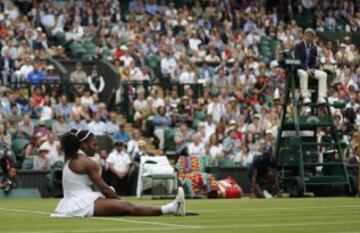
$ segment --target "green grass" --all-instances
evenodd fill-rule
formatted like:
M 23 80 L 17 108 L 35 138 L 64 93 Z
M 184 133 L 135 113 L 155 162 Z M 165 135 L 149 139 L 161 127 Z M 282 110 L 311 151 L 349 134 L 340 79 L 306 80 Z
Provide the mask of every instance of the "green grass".
M 289 199 L 253 200 L 244 198 L 236 200 L 214 200 L 204 199 L 187 201 L 187 210 L 200 212 L 200 216 L 178 217 L 169 216 L 155 217 L 124 217 L 102 218 L 79 218 L 57 219 L 49 218 L 47 213 L 53 211 L 58 201 L 54 199 L 20 200 L 0 200 L 0 233 L 20 233 L 24 232 L 39 233 L 62 233 L 121 232 L 163 232 L 208 233 L 257 232 L 261 233 L 300 232 L 308 232 L 312 233 L 321 232 L 331 233 L 335 232 L 348 233 L 360 232 L 360 199 L 352 198 L 323 198 Z M 160 205 L 167 202 L 163 200 L 139 200 L 132 198 L 127 199 L 138 204 Z

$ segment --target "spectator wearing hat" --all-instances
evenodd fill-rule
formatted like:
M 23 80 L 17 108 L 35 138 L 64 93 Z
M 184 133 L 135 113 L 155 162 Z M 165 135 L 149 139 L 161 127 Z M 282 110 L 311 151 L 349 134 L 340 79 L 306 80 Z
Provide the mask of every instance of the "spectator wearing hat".
M 317 67 L 317 48 L 313 43 L 315 32 L 313 29 L 305 29 L 305 40 L 295 45 L 294 54 L 295 54 L 295 58 L 301 60 L 301 68 L 297 70 L 297 74 L 300 80 L 300 90 L 304 105 L 305 104 L 309 104 L 311 101 L 310 97 L 310 93 L 308 90 L 308 78 L 310 77 L 319 80 L 318 91 L 318 98 L 317 102 L 320 104 L 326 103 L 327 91 L 327 74 L 323 71 L 319 70 Z
M 134 60 L 132 56 L 130 54 L 129 56 L 129 51 L 128 51 L 129 49 L 126 45 L 122 45 L 120 48 L 123 53 L 123 54 L 119 59 L 122 63 L 124 67 L 129 67 L 130 65 Z
M 347 48 L 346 44 L 342 43 L 341 43 L 339 47 L 339 49 L 337 53 L 336 54 L 336 62 L 339 64 L 347 64 L 348 62 L 348 60 L 346 50 L 346 46 Z
M 60 151 L 60 143 L 57 139 L 56 135 L 52 132 L 49 132 L 48 135 L 47 140 L 42 143 L 42 147 L 43 146 L 49 150 L 48 156 L 50 160 L 51 165 L 52 165 L 58 161 L 64 162 L 64 157 L 62 153 Z
M 46 145 L 42 144 L 39 148 L 38 151 L 39 155 L 34 157 L 33 168 L 33 170 L 49 170 L 51 166 L 51 162 L 49 156 L 49 149 Z
M 262 127 L 260 123 L 261 119 L 261 115 L 259 114 L 254 114 L 252 117 L 252 122 L 253 123 L 249 124 L 247 131 L 252 133 L 255 134 L 260 135 L 263 131 L 264 133 L 264 129 Z
M 88 78 L 88 82 L 90 90 L 95 94 L 99 95 L 100 97 L 105 87 L 105 82 L 103 77 L 99 74 L 96 66 L 93 66 L 91 74 Z
M 267 145 L 262 154 L 255 156 L 251 168 L 251 178 L 252 192 L 252 196 L 258 198 L 271 198 L 273 194 L 280 194 L 280 191 L 278 182 L 277 171 L 276 172 L 277 166 L 276 159 L 272 155 L 272 148 Z
M 61 79 L 59 75 L 55 73 L 55 67 L 52 65 L 48 65 L 46 68 L 46 72 L 47 70 L 44 80 L 47 81 L 53 82 L 60 81 Z
M 107 160 L 108 164 L 108 168 L 110 179 L 110 183 L 109 185 L 113 186 L 118 194 L 131 194 L 134 178 L 134 170 L 130 168 L 132 163 L 129 155 L 126 151 L 124 147 L 124 143 L 121 141 L 115 141 L 115 148 L 109 155 Z
M 70 78 L 70 80 L 73 84 L 74 82 L 73 88 L 77 96 L 82 96 L 84 91 L 88 82 L 86 74 L 83 70 L 82 67 L 81 63 L 76 63 L 76 65 L 75 70 L 71 73 Z

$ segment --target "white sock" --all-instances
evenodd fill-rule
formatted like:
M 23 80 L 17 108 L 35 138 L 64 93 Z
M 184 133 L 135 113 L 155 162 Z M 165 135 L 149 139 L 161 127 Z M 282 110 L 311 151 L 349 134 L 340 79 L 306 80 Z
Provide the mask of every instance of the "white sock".
M 165 215 L 174 214 L 176 210 L 176 206 L 174 202 L 170 202 L 172 203 L 169 203 L 163 206 L 161 206 L 161 210 L 163 215 Z

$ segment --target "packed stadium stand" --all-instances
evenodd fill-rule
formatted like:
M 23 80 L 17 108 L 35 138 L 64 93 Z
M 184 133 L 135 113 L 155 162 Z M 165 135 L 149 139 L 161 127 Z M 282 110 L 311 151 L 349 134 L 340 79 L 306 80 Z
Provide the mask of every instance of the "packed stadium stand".
M 245 192 L 251 192 L 248 170 L 252 167 L 254 158 L 267 152 L 276 157 L 275 148 L 282 112 L 292 112 L 293 105 L 283 110 L 286 72 L 281 60 L 284 53 L 291 53 L 296 45 L 304 39 L 306 28 L 315 30 L 318 69 L 327 70 L 327 103 L 344 102 L 344 109 L 331 108 L 331 113 L 343 147 L 343 157 L 346 165 L 358 165 L 360 144 L 358 136 L 360 128 L 360 62 L 359 58 L 360 34 L 360 1 L 300 0 L 257 1 L 215 0 L 70 0 L 33 1 L 29 0 L 0 1 L 0 39 L 1 45 L 0 68 L 0 142 L 1 174 L 6 176 L 9 169 L 15 167 L 24 187 L 39 188 L 43 197 L 61 196 L 61 174 L 64 158 L 59 142 L 62 134 L 72 129 L 88 129 L 96 135 L 99 142 L 99 153 L 96 159 L 103 169 L 105 181 L 118 186 L 121 194 L 135 195 L 140 157 L 166 155 L 174 167 L 185 156 L 197 157 L 204 175 L 197 179 L 209 179 L 206 172 L 214 174 L 211 179 L 222 179 L 229 175 L 233 176 Z M 128 175 L 114 178 L 108 163 Z M 326 135 L 328 131 L 319 128 L 318 137 Z M 114 148 L 115 144 L 123 146 L 121 153 Z M 357 170 L 351 167 L 355 176 Z M 196 184 L 190 184 L 196 191 Z

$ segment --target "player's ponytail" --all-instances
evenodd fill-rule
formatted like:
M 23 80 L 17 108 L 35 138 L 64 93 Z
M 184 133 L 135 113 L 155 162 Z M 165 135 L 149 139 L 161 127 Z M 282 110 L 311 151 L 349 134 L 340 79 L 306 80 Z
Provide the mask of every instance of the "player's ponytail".
M 61 143 L 65 156 L 65 161 L 67 161 L 77 154 L 78 151 L 80 147 L 80 142 L 79 144 L 78 138 L 76 134 L 76 130 L 71 130 L 71 131 L 64 134 L 61 139 Z

